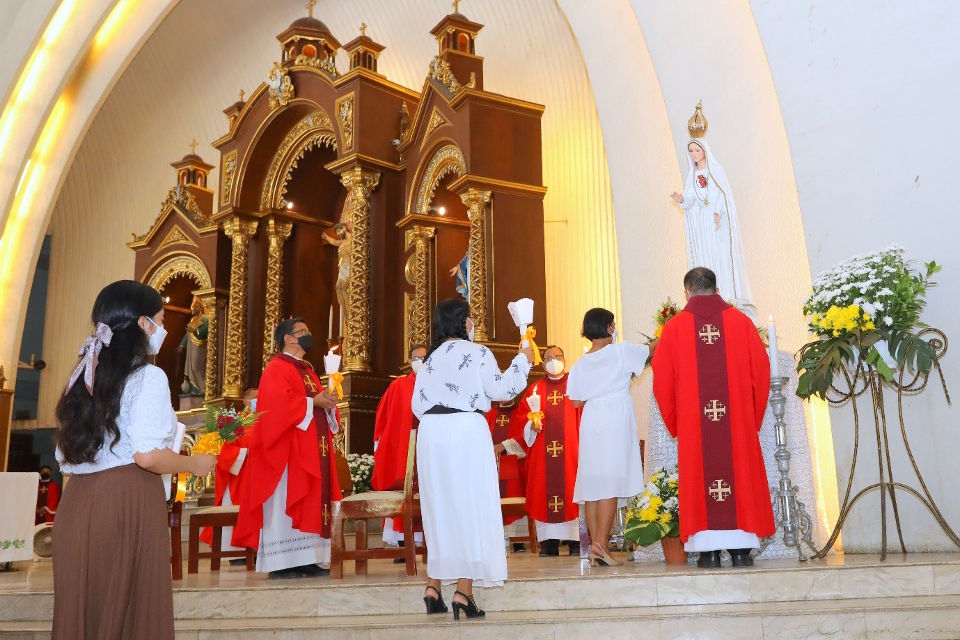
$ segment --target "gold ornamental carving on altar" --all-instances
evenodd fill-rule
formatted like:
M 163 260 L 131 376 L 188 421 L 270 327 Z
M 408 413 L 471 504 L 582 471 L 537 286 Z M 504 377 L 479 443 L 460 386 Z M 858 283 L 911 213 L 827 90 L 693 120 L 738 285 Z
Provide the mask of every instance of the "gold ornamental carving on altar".
M 223 157 L 220 192 L 220 203 L 222 207 L 230 204 L 233 190 L 237 165 L 237 150 L 232 150 Z
M 408 345 L 419 344 L 429 344 L 430 330 L 430 301 L 429 297 L 430 285 L 429 270 L 431 243 L 436 233 L 435 227 L 415 225 L 405 231 L 405 247 L 408 251 L 413 247 L 413 252 L 408 259 L 404 269 L 406 281 L 414 287 L 414 293 L 409 298 L 407 313 L 407 332 Z
M 342 141 L 343 151 L 350 151 L 353 147 L 354 125 L 354 93 L 351 92 L 337 99 L 335 105 L 335 110 Z
M 151 274 L 146 283 L 159 292 L 174 278 L 181 275 L 185 275 L 197 282 L 200 288 L 210 288 L 212 284 L 211 276 L 202 261 L 194 255 L 186 252 L 177 252 L 177 253 L 165 256 L 156 264 L 149 267 L 146 272 Z
M 256 232 L 258 224 L 256 220 L 245 220 L 239 217 L 234 217 L 222 223 L 224 232 L 232 241 L 229 302 L 228 307 L 224 373 L 223 396 L 230 398 L 241 398 L 244 390 L 246 338 L 247 334 L 245 325 L 246 319 L 249 241 Z
M 297 122 L 283 138 L 272 159 L 264 180 L 260 201 L 260 207 L 262 211 L 282 208 L 282 202 L 286 192 L 286 186 L 292 172 L 296 168 L 299 161 L 310 149 L 322 145 L 337 149 L 337 140 L 332 121 L 323 109 L 318 108 Z
M 475 324 L 475 336 L 478 341 L 488 340 L 490 334 L 487 321 L 489 309 L 487 297 L 488 290 L 487 263 L 488 250 L 486 228 L 487 206 L 491 199 L 491 191 L 482 191 L 471 187 L 459 196 L 468 209 L 467 213 L 470 221 L 469 246 L 469 283 L 471 316 Z
M 291 235 L 293 224 L 270 218 L 267 222 L 267 231 L 269 244 L 266 283 L 263 346 L 262 363 L 265 367 L 275 349 L 274 330 L 280 322 L 284 287 L 283 270 L 283 253 L 285 242 Z
M 462 151 L 456 144 L 446 144 L 439 149 L 430 158 L 422 172 L 422 176 L 415 194 L 415 202 L 413 207 L 407 209 L 417 214 L 428 215 L 430 206 L 440 181 L 448 174 L 452 172 L 459 176 L 466 174 L 466 162 Z
M 369 197 L 372 191 L 379 185 L 380 172 L 357 166 L 342 172 L 341 183 L 349 190 L 350 200 L 349 219 L 353 227 L 353 236 L 350 260 L 350 278 L 348 283 L 343 354 L 344 371 L 370 371 L 372 346 L 371 287 L 371 233 Z

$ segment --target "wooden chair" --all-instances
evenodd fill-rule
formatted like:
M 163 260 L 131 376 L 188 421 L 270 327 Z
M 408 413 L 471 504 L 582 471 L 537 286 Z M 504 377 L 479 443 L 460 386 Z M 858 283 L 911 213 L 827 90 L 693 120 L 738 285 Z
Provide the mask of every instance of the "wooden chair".
M 172 580 L 182 580 L 182 535 L 181 530 L 183 503 L 176 500 L 177 490 L 177 474 L 173 474 L 171 482 L 171 498 L 168 504 L 168 525 L 170 529 L 171 554 Z
M 254 571 L 256 555 L 252 549 L 228 550 L 222 550 L 222 528 L 236 526 L 238 514 L 238 507 L 234 505 L 225 505 L 205 508 L 197 511 L 191 515 L 189 523 L 188 552 L 188 574 L 198 573 L 199 559 L 204 558 L 210 558 L 211 562 L 210 571 L 220 571 L 220 560 L 224 558 L 246 558 L 246 571 Z M 213 529 L 211 552 L 199 552 L 199 537 L 201 529 L 208 526 Z
M 419 498 L 413 493 L 417 429 L 412 429 L 410 435 L 403 491 L 374 491 L 351 495 L 333 504 L 333 520 L 331 536 L 331 578 L 343 578 L 343 560 L 351 559 L 355 561 L 355 574 L 367 575 L 367 560 L 377 558 L 405 558 L 407 576 L 416 575 L 416 553 L 422 553 L 422 560 L 426 563 L 427 551 L 425 545 L 417 546 L 414 542 L 413 520 L 420 515 Z M 405 546 L 370 549 L 367 546 L 367 520 L 402 517 Z M 344 520 L 355 520 L 355 550 L 349 551 L 345 549 L 343 530 Z
M 539 550 L 534 520 L 527 515 L 525 497 L 501 498 L 501 510 L 504 518 L 516 516 L 521 517 L 527 516 L 528 526 L 528 536 L 513 536 L 509 537 L 509 543 L 529 542 L 531 554 L 537 554 Z

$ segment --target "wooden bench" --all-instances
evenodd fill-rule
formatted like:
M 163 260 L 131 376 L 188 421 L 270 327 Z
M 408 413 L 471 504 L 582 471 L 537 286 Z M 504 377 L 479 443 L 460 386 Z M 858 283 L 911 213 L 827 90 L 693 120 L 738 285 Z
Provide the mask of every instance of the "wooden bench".
M 501 498 L 501 510 L 504 518 L 513 517 L 522 517 L 527 516 L 525 497 Z M 528 525 L 528 536 L 510 536 L 508 541 L 512 543 L 529 542 L 531 554 L 538 554 L 538 546 L 535 523 L 532 518 L 527 517 Z
M 222 550 L 222 528 L 236 526 L 238 514 L 238 507 L 234 505 L 207 507 L 191 514 L 189 522 L 188 551 L 188 573 L 198 573 L 199 559 L 204 558 L 210 558 L 211 562 L 210 571 L 220 571 L 220 560 L 224 558 L 246 558 L 246 571 L 254 571 L 256 554 L 252 549 L 228 550 Z M 201 529 L 210 526 L 213 530 L 211 552 L 199 552 L 199 538 Z

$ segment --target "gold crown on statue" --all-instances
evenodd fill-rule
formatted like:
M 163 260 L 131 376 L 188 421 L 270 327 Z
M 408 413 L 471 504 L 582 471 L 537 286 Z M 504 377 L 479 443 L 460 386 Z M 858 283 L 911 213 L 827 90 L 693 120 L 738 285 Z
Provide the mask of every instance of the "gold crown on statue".
M 706 134 L 708 127 L 708 122 L 702 111 L 702 102 L 698 102 L 693 115 L 688 121 L 688 132 L 692 138 L 701 138 Z

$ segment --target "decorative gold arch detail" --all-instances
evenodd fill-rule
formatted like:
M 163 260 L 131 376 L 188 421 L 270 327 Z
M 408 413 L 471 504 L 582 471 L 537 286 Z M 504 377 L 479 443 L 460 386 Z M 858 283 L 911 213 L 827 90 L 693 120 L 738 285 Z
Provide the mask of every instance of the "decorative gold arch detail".
M 260 201 L 261 212 L 281 208 L 281 202 L 286 192 L 288 182 L 300 159 L 311 149 L 322 145 L 337 150 L 338 146 L 333 123 L 324 110 L 317 108 L 296 123 L 282 140 L 272 160 L 266 175 Z
M 151 274 L 145 283 L 160 292 L 175 276 L 184 275 L 191 277 L 198 283 L 198 289 L 212 288 L 212 280 L 206 267 L 201 260 L 192 254 L 183 252 L 170 254 L 161 259 L 159 264 L 148 269 L 147 273 Z
M 437 187 L 443 177 L 452 172 L 459 176 L 466 174 L 466 165 L 463 153 L 457 145 L 450 143 L 439 148 L 431 157 L 423 171 L 416 193 L 416 199 L 413 212 L 418 214 L 427 215 Z

